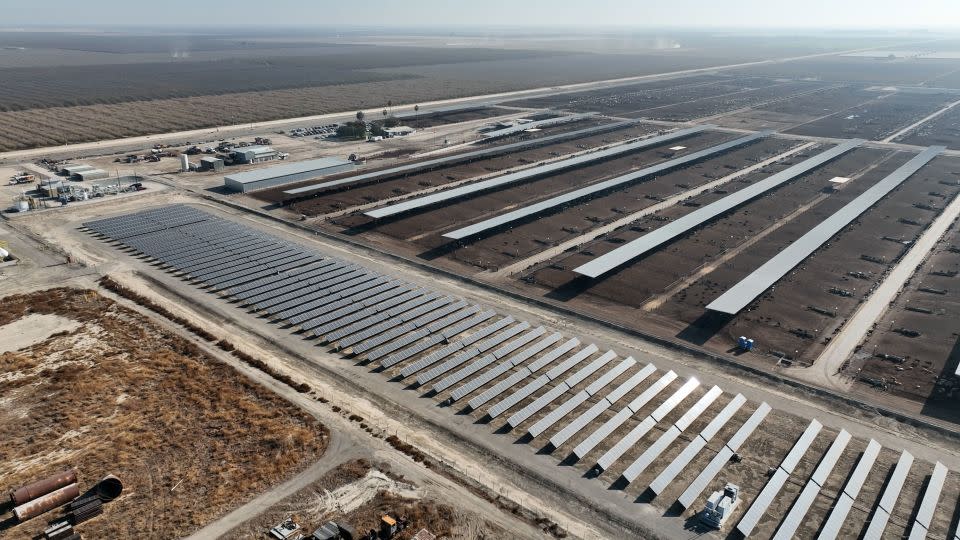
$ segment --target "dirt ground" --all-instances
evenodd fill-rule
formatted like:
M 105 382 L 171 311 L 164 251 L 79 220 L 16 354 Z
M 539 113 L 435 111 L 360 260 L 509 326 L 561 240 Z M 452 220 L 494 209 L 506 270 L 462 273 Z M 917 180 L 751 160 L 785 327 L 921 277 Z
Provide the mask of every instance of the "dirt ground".
M 952 149 L 960 149 L 960 108 L 956 107 L 925 123 L 903 136 L 897 139 L 898 142 L 920 145 L 943 145 Z
M 4 376 L 0 378 L 2 447 L 0 457 L 4 467 L 3 490 L 8 490 L 67 467 L 77 468 L 82 492 L 106 474 L 115 474 L 125 483 L 122 497 L 106 505 L 104 515 L 77 528 L 83 535 L 98 538 L 169 537 L 187 534 L 246 499 L 298 471 L 325 451 L 327 429 L 308 415 L 199 350 L 195 345 L 95 292 L 75 289 L 51 289 L 5 298 L 0 325 L 41 315 L 56 315 L 73 321 L 78 327 L 57 332 L 25 348 L 0 355 Z M 31 538 L 57 515 L 55 511 L 4 532 L 8 538 Z
M 505 109 L 494 107 L 481 107 L 466 109 L 461 111 L 439 112 L 428 112 L 410 115 L 406 113 L 403 117 L 398 117 L 402 124 L 407 125 L 416 129 L 421 129 L 444 125 L 471 121 L 500 116 L 509 113 Z
M 913 93 L 897 92 L 890 94 L 878 94 L 874 100 L 848 108 L 842 111 L 790 129 L 786 132 L 803 135 L 837 137 L 859 137 L 871 140 L 881 139 L 941 108 L 958 98 L 954 93 Z
M 960 418 L 954 405 L 958 391 L 955 374 L 960 360 L 960 335 L 955 323 L 960 317 L 957 282 L 960 269 L 960 224 L 956 221 L 911 279 L 849 364 L 845 371 L 860 382 L 857 386 L 860 391 L 870 393 L 883 392 L 922 405 L 924 413 L 957 422 Z M 921 334 L 915 338 L 899 330 L 916 330 Z M 877 382 L 884 390 L 870 383 Z
M 752 336 L 761 345 L 754 354 L 740 356 L 741 360 L 770 365 L 761 355 L 774 352 L 800 362 L 811 362 L 823 345 L 819 341 L 831 334 L 862 299 L 862 292 L 880 280 L 885 266 L 861 260 L 863 254 L 894 262 L 918 232 L 935 217 L 935 212 L 919 209 L 914 204 L 942 207 L 957 190 L 939 181 L 957 167 L 949 158 L 939 158 L 870 210 L 826 249 L 804 263 L 804 277 L 816 271 L 814 282 L 824 284 L 812 290 L 810 280 L 792 276 L 777 285 L 775 302 L 764 295 L 755 306 L 721 325 L 703 318 L 705 305 L 760 264 L 908 159 L 908 155 L 861 148 L 766 195 L 604 278 L 587 284 L 575 279 L 570 269 L 695 209 L 681 205 L 647 217 L 613 235 L 586 244 L 577 251 L 539 265 L 520 278 L 526 287 L 532 285 L 549 298 L 609 316 L 622 314 L 622 319 L 643 328 L 665 324 L 664 331 L 719 351 L 728 351 L 739 335 Z M 709 274 L 686 286 L 641 317 L 629 308 L 642 308 L 653 297 L 703 268 L 711 268 Z M 824 193 L 828 178 L 850 175 L 862 171 L 864 176 L 845 185 L 834 193 Z M 704 205 L 738 188 L 736 181 L 722 193 L 709 193 L 691 199 L 691 204 Z M 754 247 L 737 253 L 738 246 L 759 234 L 768 234 Z M 802 158 L 796 157 L 753 177 L 760 177 Z M 792 218 L 770 233 L 764 231 L 784 217 Z M 833 287 L 855 293 L 846 298 L 831 292 Z M 863 280 L 848 276 L 847 271 L 864 271 Z M 831 311 L 832 317 L 815 312 L 812 308 Z M 836 273 L 836 284 L 826 278 Z M 720 258 L 732 253 L 730 261 Z
M 443 167 L 428 171 L 382 180 L 372 184 L 350 187 L 337 191 L 323 192 L 304 201 L 291 204 L 290 210 L 310 216 L 314 216 L 417 191 L 422 189 L 489 174 L 520 166 L 530 166 L 546 159 L 645 135 L 656 129 L 650 126 L 638 125 L 627 128 L 520 151 L 504 155 Z M 281 201 L 289 198 L 280 190 L 268 190 L 255 194 L 258 198 L 272 202 Z M 561 133 L 570 129 L 560 130 L 549 128 L 537 133 L 537 137 Z M 348 221 L 351 226 L 368 222 L 368 218 L 357 216 Z M 503 144 L 525 140 L 514 136 L 506 139 Z M 587 123 L 575 122 L 577 129 L 588 127 Z M 348 175 L 339 175 L 331 179 Z
M 372 464 L 363 458 L 343 463 L 306 488 L 289 496 L 251 520 L 234 529 L 223 538 L 244 539 L 262 538 L 265 531 L 291 516 L 307 534 L 329 521 L 350 524 L 360 535 L 371 529 L 378 529 L 380 517 L 386 515 L 407 520 L 409 525 L 398 538 L 409 538 L 424 528 L 440 537 L 498 538 L 507 533 L 502 528 L 466 511 L 453 508 L 445 502 L 432 499 L 422 490 L 391 470 L 388 463 Z
M 700 133 L 679 141 L 674 141 L 601 162 L 537 179 L 486 193 L 424 212 L 398 218 L 370 228 L 371 233 L 399 239 L 413 244 L 422 251 L 436 248 L 449 242 L 440 235 L 449 230 L 496 215 L 525 203 L 530 203 L 632 171 L 657 162 L 665 161 L 673 153 L 666 149 L 676 145 L 688 146 L 690 153 L 735 138 L 727 134 L 711 133 Z M 353 222 L 335 220 L 333 224 L 354 226 Z M 574 226 L 582 226 L 579 221 Z

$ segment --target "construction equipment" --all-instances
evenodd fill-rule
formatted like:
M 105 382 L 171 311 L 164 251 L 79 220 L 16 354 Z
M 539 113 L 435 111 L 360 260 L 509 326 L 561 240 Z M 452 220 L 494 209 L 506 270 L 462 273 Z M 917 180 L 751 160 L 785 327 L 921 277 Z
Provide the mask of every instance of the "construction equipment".
M 700 514 L 700 522 L 707 526 L 716 529 L 721 529 L 726 521 L 733 512 L 739 502 L 739 486 L 735 485 L 731 483 L 727 483 L 723 490 L 713 492 L 707 500 L 704 508 Z
M 286 540 L 292 537 L 295 533 L 301 529 L 301 526 L 294 521 L 292 517 L 288 517 L 287 519 L 270 529 L 270 536 L 279 540 Z

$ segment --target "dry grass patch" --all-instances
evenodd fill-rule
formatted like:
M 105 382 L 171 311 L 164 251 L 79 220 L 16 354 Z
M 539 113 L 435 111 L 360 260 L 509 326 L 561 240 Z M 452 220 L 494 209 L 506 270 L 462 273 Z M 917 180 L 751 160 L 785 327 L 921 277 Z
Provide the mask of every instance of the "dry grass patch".
M 79 469 L 83 488 L 109 472 L 124 479 L 124 496 L 107 506 L 105 515 L 79 527 L 83 535 L 94 538 L 173 537 L 184 535 L 305 467 L 324 452 L 328 431 L 310 416 L 202 351 L 196 345 L 155 324 L 141 315 L 91 291 L 62 288 L 4 298 L 5 309 L 0 315 L 0 326 L 32 313 L 55 314 L 79 321 L 79 329 L 56 335 L 25 349 L 0 355 L 0 461 L 4 473 L 0 493 L 67 466 Z M 40 518 L 5 532 L 11 538 L 30 538 L 48 521 Z

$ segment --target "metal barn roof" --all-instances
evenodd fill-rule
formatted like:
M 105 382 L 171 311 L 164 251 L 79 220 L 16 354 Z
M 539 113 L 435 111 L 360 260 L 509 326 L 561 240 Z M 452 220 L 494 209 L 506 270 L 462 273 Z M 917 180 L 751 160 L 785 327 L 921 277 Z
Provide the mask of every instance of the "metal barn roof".
M 351 162 L 337 158 L 329 157 L 280 165 L 228 175 L 224 178 L 243 184 L 251 183 L 294 174 L 321 170 L 350 164 Z

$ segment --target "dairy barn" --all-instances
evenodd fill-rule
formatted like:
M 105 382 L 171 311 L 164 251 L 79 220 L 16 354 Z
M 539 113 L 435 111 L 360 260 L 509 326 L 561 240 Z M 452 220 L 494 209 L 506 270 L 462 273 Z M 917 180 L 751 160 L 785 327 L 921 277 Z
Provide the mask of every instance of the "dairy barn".
M 248 192 L 273 187 L 286 185 L 322 176 L 346 171 L 353 168 L 353 162 L 329 157 L 281 165 L 224 176 L 224 184 L 227 189 L 238 192 Z

